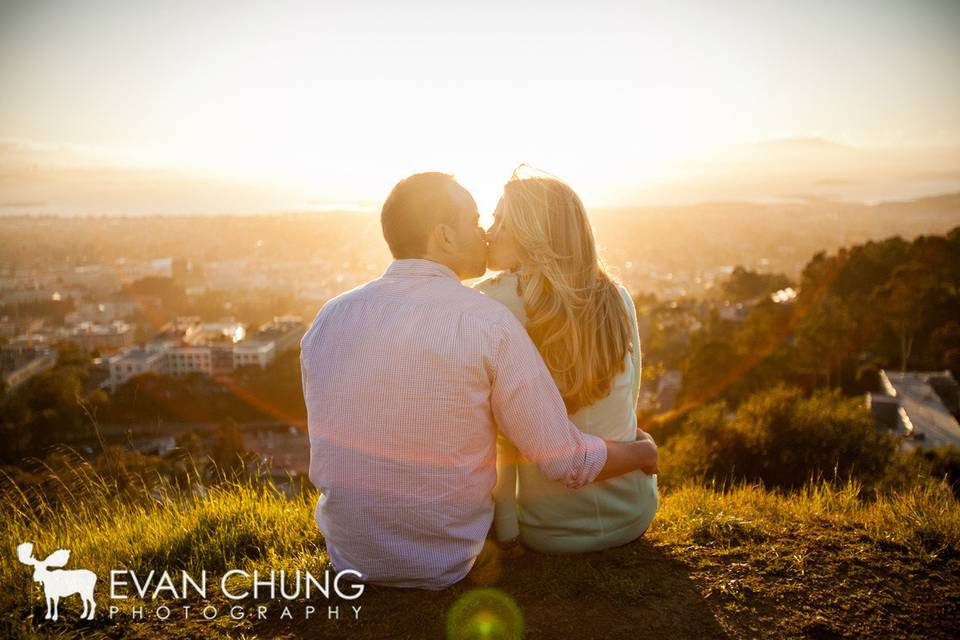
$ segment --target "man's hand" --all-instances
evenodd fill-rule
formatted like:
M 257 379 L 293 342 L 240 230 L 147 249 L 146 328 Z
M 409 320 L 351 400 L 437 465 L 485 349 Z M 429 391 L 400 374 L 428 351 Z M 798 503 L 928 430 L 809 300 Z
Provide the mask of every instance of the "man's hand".
M 640 470 L 649 475 L 653 475 L 659 473 L 658 458 L 658 449 L 652 438 L 644 432 L 644 437 L 634 442 L 617 442 L 607 441 L 607 460 L 602 470 L 595 480 L 603 480 L 615 477 L 632 471 Z M 637 432 L 639 437 L 641 432 Z
M 636 443 L 644 447 L 639 454 L 640 458 L 639 469 L 648 475 L 654 475 L 659 473 L 658 447 L 650 436 L 647 433 L 647 439 L 640 440 Z

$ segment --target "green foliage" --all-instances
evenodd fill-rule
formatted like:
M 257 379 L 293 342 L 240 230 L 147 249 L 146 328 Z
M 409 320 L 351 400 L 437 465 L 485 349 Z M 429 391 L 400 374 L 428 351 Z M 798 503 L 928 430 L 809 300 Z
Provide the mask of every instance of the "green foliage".
M 925 476 L 941 481 L 951 488 L 955 495 L 960 501 L 960 449 L 947 446 L 927 449 L 915 449 L 909 453 L 898 471 L 908 479 L 912 477 Z M 902 486 L 904 482 L 894 483 L 891 479 L 891 484 Z
M 57 345 L 57 367 L 76 367 L 81 369 L 85 369 L 92 359 L 92 354 L 73 342 L 64 342 Z
M 952 347 L 931 339 L 934 332 L 960 316 L 960 227 L 943 236 L 920 236 L 909 243 L 898 237 L 842 249 L 832 256 L 821 253 L 814 257 L 804 270 L 798 307 L 802 314 L 816 313 L 817 308 L 826 305 L 833 307 L 842 306 L 849 315 L 856 319 L 856 331 L 850 352 L 869 352 L 880 357 L 882 368 L 937 368 L 943 366 L 944 349 Z M 843 336 L 849 334 L 846 323 L 826 324 L 823 330 Z
M 755 484 L 738 483 L 723 491 L 692 481 L 686 481 L 669 493 L 669 499 L 663 501 L 657 519 L 656 535 L 681 544 L 721 544 L 726 546 L 774 539 L 786 529 L 793 530 L 817 524 L 858 530 L 871 543 L 881 547 L 900 546 L 921 554 L 954 556 L 960 552 L 960 511 L 947 485 L 928 479 L 918 479 L 897 490 L 878 493 L 865 491 L 859 482 L 851 480 L 839 483 L 816 480 L 803 483 L 792 493 L 770 492 Z
M 247 570 L 308 569 L 318 575 L 329 563 L 311 513 L 316 494 L 308 491 L 290 498 L 278 492 L 272 485 L 251 478 L 210 487 L 194 472 L 184 486 L 166 483 L 144 468 L 131 475 L 129 487 L 121 487 L 113 477 L 77 457 L 68 455 L 64 465 L 48 471 L 49 486 L 43 491 L 21 489 L 9 476 L 0 476 L 0 504 L 4 514 L 4 527 L 0 528 L 0 542 L 10 550 L 23 541 L 32 541 L 41 554 L 65 547 L 87 568 L 104 577 L 114 568 L 129 568 L 145 576 L 150 570 L 222 571 L 227 567 Z M 0 559 L 0 580 L 11 587 L 0 592 L 0 636 L 9 637 L 20 632 L 21 622 L 32 612 L 36 619 L 40 604 L 25 569 L 10 552 Z M 99 632 L 122 636 L 123 629 L 98 615 Z M 60 631 L 74 638 L 86 631 L 79 628 L 70 631 L 64 623 Z M 130 601 L 116 601 L 128 620 Z M 225 608 L 230 604 L 219 594 L 212 603 Z M 211 633 L 217 623 L 207 623 L 203 635 Z
M 69 344 L 61 349 L 59 362 L 54 368 L 34 376 L 18 387 L 6 393 L 0 400 L 0 461 L 17 461 L 27 455 L 40 455 L 53 444 L 91 437 L 89 417 L 107 408 L 108 399 L 101 391 L 86 389 L 88 374 L 85 364 L 90 360 L 87 353 Z
M 677 397 L 677 402 L 694 401 L 704 398 L 711 398 L 721 391 L 733 391 L 725 388 L 727 382 L 724 378 L 724 372 L 734 372 L 737 368 L 739 358 L 732 345 L 727 342 L 719 340 L 713 340 L 697 346 L 684 365 L 683 372 L 682 385 Z
M 111 398 L 111 405 L 103 421 L 123 423 L 148 423 L 158 421 L 219 423 L 228 418 L 238 421 L 275 420 L 293 422 L 305 419 L 306 413 L 303 399 L 298 349 L 282 352 L 267 367 L 249 366 L 239 368 L 231 378 L 217 379 L 198 372 L 182 376 L 171 376 L 151 372 L 134 378 L 118 388 Z
M 146 276 L 123 286 L 125 293 L 134 299 L 140 296 L 156 297 L 161 301 L 161 305 L 166 309 L 173 311 L 183 311 L 186 300 L 183 284 L 178 282 L 171 278 L 156 276 Z
M 650 308 L 651 333 L 644 343 L 645 362 L 659 362 L 685 371 L 679 400 L 693 407 L 712 400 L 724 400 L 735 407 L 752 393 L 781 384 L 800 387 L 809 392 L 820 387 L 838 388 L 851 395 L 877 388 L 874 372 L 880 369 L 950 369 L 960 375 L 960 267 L 960 227 L 945 236 L 922 236 L 909 243 L 898 237 L 842 249 L 833 255 L 817 253 L 804 268 L 799 297 L 791 304 L 778 304 L 765 297 L 753 305 L 743 323 L 722 322 L 715 309 L 704 311 L 691 304 L 663 303 Z M 737 289 L 750 289 L 744 283 L 756 282 L 760 276 L 740 269 L 732 281 Z
M 664 457 L 670 475 L 681 478 L 694 477 L 725 482 L 741 480 L 758 481 L 768 486 L 789 489 L 801 487 L 812 478 L 835 480 L 853 477 L 872 485 L 881 477 L 896 448 L 890 436 L 877 433 L 872 420 L 861 399 L 844 399 L 838 391 L 821 390 L 807 399 L 799 389 L 778 387 L 754 395 L 739 406 L 734 417 L 728 419 L 724 403 L 715 403 L 691 414 L 684 423 L 679 434 L 666 443 Z
M 72 297 L 67 297 L 61 300 L 45 300 L 29 302 L 17 302 L 0 305 L 0 317 L 8 316 L 15 319 L 24 318 L 42 318 L 58 325 L 62 325 L 66 315 L 75 310 L 75 303 Z
M 241 434 L 235 420 L 231 418 L 221 423 L 214 436 L 209 456 L 213 464 L 213 468 L 226 479 L 237 479 L 246 474 L 248 468 L 254 461 L 254 456 L 247 451 Z
M 755 272 L 738 265 L 731 274 L 720 286 L 720 293 L 724 299 L 730 302 L 743 302 L 773 293 L 779 290 L 792 286 L 791 280 L 782 274 L 771 274 Z

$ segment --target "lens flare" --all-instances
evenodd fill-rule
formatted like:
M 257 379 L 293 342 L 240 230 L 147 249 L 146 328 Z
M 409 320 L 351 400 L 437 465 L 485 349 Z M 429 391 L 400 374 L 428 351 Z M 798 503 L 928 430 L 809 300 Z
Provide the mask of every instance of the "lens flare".
M 452 606 L 447 619 L 447 640 L 519 640 L 523 635 L 523 617 L 519 607 L 510 596 L 503 592 L 492 588 L 483 588 L 470 591 L 461 596 Z

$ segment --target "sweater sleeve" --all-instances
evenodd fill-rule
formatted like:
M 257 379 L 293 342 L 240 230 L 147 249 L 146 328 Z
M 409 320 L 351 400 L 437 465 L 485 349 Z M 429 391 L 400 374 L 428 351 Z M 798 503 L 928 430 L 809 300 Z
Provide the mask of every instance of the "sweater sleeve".
M 634 410 L 636 410 L 641 382 L 641 368 L 642 362 L 636 309 L 633 301 L 626 288 L 622 284 L 619 288 L 625 304 L 630 322 L 631 350 L 631 357 L 634 367 L 635 375 L 632 381 L 632 399 Z

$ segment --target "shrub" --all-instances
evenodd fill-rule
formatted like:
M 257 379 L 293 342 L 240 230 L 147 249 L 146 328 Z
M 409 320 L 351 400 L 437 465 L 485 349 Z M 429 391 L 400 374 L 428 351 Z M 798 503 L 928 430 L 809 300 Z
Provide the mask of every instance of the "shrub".
M 723 482 L 746 480 L 761 482 L 768 486 L 786 489 L 797 489 L 812 478 L 837 479 L 855 478 L 869 486 L 879 480 L 896 451 L 892 436 L 878 433 L 861 399 L 844 399 L 838 391 L 821 390 L 807 399 L 799 389 L 780 386 L 751 396 L 741 405 L 732 419 L 727 419 L 725 404 L 710 405 L 690 415 L 677 436 L 665 445 L 665 463 L 671 473 L 683 478 L 691 477 Z

